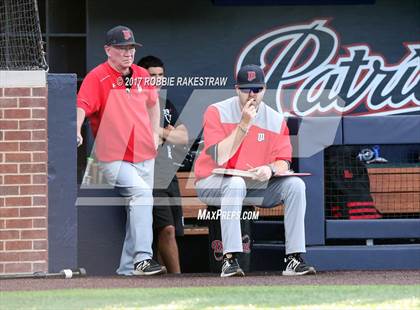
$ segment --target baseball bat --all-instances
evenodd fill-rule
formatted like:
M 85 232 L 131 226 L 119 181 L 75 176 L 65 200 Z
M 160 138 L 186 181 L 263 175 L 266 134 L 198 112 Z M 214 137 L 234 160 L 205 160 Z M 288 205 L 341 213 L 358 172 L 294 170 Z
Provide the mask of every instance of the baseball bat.
M 85 269 L 83 268 L 79 268 L 75 269 L 64 269 L 57 273 L 49 273 L 40 271 L 38 272 L 30 273 L 8 274 L 0 275 L 0 280 L 7 279 L 30 279 L 53 278 L 62 278 L 69 279 L 75 277 L 85 277 L 87 274 Z

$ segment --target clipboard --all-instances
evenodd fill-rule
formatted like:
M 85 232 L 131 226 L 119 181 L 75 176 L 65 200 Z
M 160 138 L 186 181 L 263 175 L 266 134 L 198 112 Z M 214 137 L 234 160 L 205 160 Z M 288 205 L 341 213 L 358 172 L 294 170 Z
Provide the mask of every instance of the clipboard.
M 227 175 L 234 176 L 238 176 L 250 178 L 252 178 L 256 175 L 252 172 L 251 172 L 244 170 L 232 169 L 216 168 L 212 170 L 212 174 Z M 280 174 L 276 174 L 272 177 L 280 177 L 297 176 L 301 177 L 302 176 L 308 176 L 312 175 L 311 173 L 307 173 L 303 172 L 299 173 L 290 170 L 286 172 Z

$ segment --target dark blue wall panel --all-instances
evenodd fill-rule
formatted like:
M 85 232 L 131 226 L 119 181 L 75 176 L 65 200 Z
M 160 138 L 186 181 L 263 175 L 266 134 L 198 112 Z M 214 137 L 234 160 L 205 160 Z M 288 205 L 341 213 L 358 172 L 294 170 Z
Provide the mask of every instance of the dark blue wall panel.
M 124 206 L 125 202 L 124 198 L 120 197 L 115 189 L 107 189 L 81 188 L 78 192 L 77 208 L 78 212 L 78 263 L 86 269 L 90 275 L 114 275 L 119 263 L 125 232 L 125 225 L 126 215 Z M 115 206 L 110 202 L 115 202 Z
M 76 175 L 76 97 L 76 74 L 48 74 L 48 81 L 48 201 L 48 227 L 49 249 L 49 272 L 56 272 L 65 268 L 77 268 L 77 211 L 75 205 L 77 196 Z
M 325 244 L 325 237 L 324 222 L 325 218 L 324 209 L 324 149 L 331 145 L 342 144 L 342 127 L 341 118 L 334 117 L 330 118 L 314 117 L 299 119 L 299 128 L 297 132 L 297 138 L 295 141 L 294 146 L 297 159 L 299 172 L 309 172 L 313 175 L 306 177 L 302 177 L 306 185 L 307 201 L 307 205 L 305 221 L 306 237 L 306 241 L 307 245 L 321 245 Z M 296 125 L 289 121 L 293 129 Z
M 321 245 L 325 244 L 325 233 L 324 222 L 325 218 L 324 205 L 324 154 L 322 151 L 309 158 L 303 158 L 299 159 L 299 171 L 304 172 L 311 172 L 312 176 L 302 177 L 306 185 L 306 194 L 307 204 L 305 222 L 306 244 L 309 245 Z
M 368 117 L 360 117 L 348 116 L 343 118 L 343 129 L 344 133 L 343 142 L 345 144 L 403 144 L 420 143 L 420 116 L 416 115 L 403 115 L 399 116 Z
M 403 238 L 420 238 L 420 219 L 381 219 L 379 220 L 359 220 L 355 221 L 347 220 L 326 220 L 326 239 L 370 239 Z
M 308 247 L 307 252 L 304 256 L 307 261 L 315 266 L 318 271 L 351 270 L 407 270 L 420 268 L 420 244 L 399 244 L 397 245 L 354 246 L 334 246 Z

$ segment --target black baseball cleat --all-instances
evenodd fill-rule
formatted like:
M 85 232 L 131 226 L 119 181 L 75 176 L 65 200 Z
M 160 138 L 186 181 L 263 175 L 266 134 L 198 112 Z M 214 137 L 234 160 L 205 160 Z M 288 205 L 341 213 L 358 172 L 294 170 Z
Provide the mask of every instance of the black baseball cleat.
M 241 269 L 237 260 L 232 254 L 228 253 L 224 256 L 224 259 L 222 267 L 221 277 L 243 276 L 245 276 L 245 275 L 242 269 Z
M 306 264 L 305 263 L 298 252 L 295 254 L 286 255 L 285 260 L 286 267 L 284 271 L 283 269 L 282 275 L 285 276 L 291 276 L 308 275 L 312 275 L 316 274 L 316 272 L 315 268 Z
M 134 264 L 134 269 L 133 273 L 134 275 L 143 276 L 165 274 L 167 271 L 165 266 L 162 266 L 152 259 L 147 259 Z

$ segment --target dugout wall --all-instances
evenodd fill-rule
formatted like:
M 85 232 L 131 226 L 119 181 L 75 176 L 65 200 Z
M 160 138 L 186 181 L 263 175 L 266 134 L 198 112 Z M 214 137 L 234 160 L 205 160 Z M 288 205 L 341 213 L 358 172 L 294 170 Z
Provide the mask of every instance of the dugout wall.
M 249 2 L 242 5 L 215 5 L 205 0 L 180 3 L 157 2 L 134 6 L 128 11 L 120 11 L 116 3 L 109 1 L 90 1 L 86 3 L 86 72 L 104 60 L 101 40 L 106 29 L 122 22 L 133 29 L 136 39 L 145 46 L 136 54 L 138 58 L 150 54 L 160 56 L 165 62 L 168 75 L 185 77 L 194 76 L 224 76 L 229 78 L 223 89 L 227 92 L 232 88 L 235 69 L 242 63 L 265 63 L 265 70 L 270 75 L 267 82 L 273 94 L 268 101 L 274 106 L 281 104 L 282 109 L 304 118 L 316 134 L 305 140 L 298 137 L 295 143 L 297 149 L 313 146 L 323 149 L 308 157 L 299 159 L 299 171 L 310 171 L 313 175 L 306 179 L 309 203 L 306 220 L 308 251 L 307 257 L 323 270 L 338 269 L 393 268 L 420 268 L 415 263 L 419 256 L 417 219 L 400 219 L 359 221 L 329 220 L 325 219 L 324 174 L 324 150 L 331 145 L 395 143 L 411 136 L 410 143 L 419 144 L 415 134 L 416 120 L 386 116 L 391 114 L 410 115 L 418 114 L 418 81 L 411 76 L 418 69 L 416 52 L 419 42 L 415 30 L 419 28 L 418 4 L 414 1 L 399 3 L 386 0 L 343 5 L 334 3 L 327 5 L 321 4 L 260 6 Z M 209 87 L 180 86 L 168 88 L 168 95 L 179 108 L 185 108 L 182 116 L 192 133 L 199 133 L 202 120 L 195 115 L 202 115 L 205 108 L 216 99 L 207 99 Z M 283 245 L 257 244 L 254 252 L 264 263 L 266 269 L 277 269 Z M 314 85 L 318 79 L 329 85 L 318 107 L 304 91 L 297 93 L 302 85 Z M 302 36 L 314 27 L 320 31 L 309 34 L 317 39 L 318 44 L 287 44 L 286 34 Z M 348 93 L 350 86 L 368 76 L 369 71 L 372 75 L 362 89 L 371 90 L 371 96 L 357 98 Z M 390 239 L 399 237 L 412 244 L 367 246 L 371 239 L 380 238 Z M 97 216 L 84 206 L 81 218 L 83 235 L 92 230 L 91 221 Z M 281 223 L 267 223 L 256 229 L 263 235 L 267 232 L 279 232 L 282 228 Z M 329 96 L 336 96 L 331 90 L 336 81 L 340 80 L 338 109 L 334 108 Z M 84 240 L 83 257 L 88 257 L 96 238 Z M 329 143 L 318 134 L 322 129 L 329 128 L 328 123 L 337 125 L 334 132 L 326 131 Z M 346 117 L 352 115 L 379 116 L 358 121 Z M 302 119 L 288 121 L 298 132 Z M 406 77 L 398 83 L 388 83 L 393 76 Z M 275 41 L 284 42 L 269 50 L 263 48 Z M 301 60 L 293 60 L 298 48 L 302 48 Z M 306 71 L 297 71 L 310 60 L 314 60 Z M 113 248 L 120 242 L 121 236 L 112 240 Z M 379 72 L 390 72 L 381 80 Z M 110 213 L 106 217 L 105 223 L 113 217 Z M 101 242 L 102 250 L 107 252 L 106 245 Z M 338 73 L 335 81 L 330 72 Z M 398 124 L 403 124 L 401 131 L 396 130 Z M 289 52 L 280 57 L 282 49 Z M 109 226 L 114 231 L 121 231 L 114 226 Z M 361 137 L 359 141 L 348 137 Z M 340 258 L 331 262 L 330 257 Z M 348 72 L 340 77 L 339 72 Z M 253 266 L 261 270 L 264 266 Z M 403 92 L 402 85 L 408 86 Z M 278 102 L 280 93 L 284 95 Z
M 327 143 L 316 134 L 308 141 L 294 141 L 297 151 L 310 145 L 323 148 L 351 144 L 369 145 L 406 143 L 419 146 L 419 48 L 420 13 L 418 0 L 399 2 L 388 0 L 366 1 L 346 1 L 345 5 L 336 1 L 299 1 L 297 5 L 286 5 L 281 1 L 270 1 L 270 5 L 261 6 L 255 1 L 236 2 L 207 0 L 136 2 L 125 8 L 119 3 L 108 0 L 67 1 L 39 0 L 41 31 L 47 50 L 47 60 L 51 73 L 77 73 L 77 81 L 75 76 L 49 76 L 51 102 L 49 116 L 50 165 L 49 180 L 54 191 L 49 200 L 51 221 L 48 228 L 50 240 L 49 267 L 51 271 L 85 264 L 85 260 L 98 255 L 93 246 L 104 245 L 103 251 L 118 257 L 122 229 L 117 221 L 123 217 L 121 210 L 107 212 L 95 207 L 76 208 L 71 196 L 75 194 L 74 165 L 76 153 L 72 122 L 76 86 L 88 71 L 104 60 L 103 39 L 106 30 L 117 24 L 124 24 L 132 28 L 136 37 L 145 46 L 136 54 L 136 60 L 151 53 L 165 60 L 168 75 L 176 77 L 226 77 L 227 83 L 219 87 L 180 85 L 168 88 L 168 95 L 179 109 L 185 108 L 181 117 L 194 135 L 200 132 L 203 110 L 215 100 L 232 93 L 233 75 L 239 66 L 246 63 L 258 63 L 267 73 L 267 82 L 272 94 L 266 101 L 299 118 L 288 122 L 299 131 L 302 116 L 319 133 L 331 121 L 338 126 L 334 132 L 327 131 L 331 140 Z M 418 218 L 402 218 L 352 221 L 326 219 L 324 200 L 324 149 L 299 160 L 299 170 L 314 173 L 307 181 L 309 206 L 306 220 L 308 248 L 308 259 L 322 270 L 336 269 L 419 268 L 419 231 Z M 255 253 L 265 265 L 257 268 L 276 269 L 282 254 L 281 239 L 278 245 L 261 244 Z M 282 230 L 282 223 L 266 223 L 258 229 L 264 234 Z M 89 150 L 79 149 L 79 183 Z M 377 239 L 390 239 L 390 245 L 375 245 Z M 46 203 L 44 198 L 35 199 L 45 213 Z M 321 96 L 304 90 L 322 88 Z M 207 94 L 213 90 L 226 92 L 211 97 Z M 101 231 L 109 234 L 110 239 L 105 242 Z M 6 143 L 4 132 L 9 129 L 2 127 L 1 137 Z M 2 91 L 1 103 L 5 103 L 6 91 Z M 36 90 L 37 97 L 47 95 Z M 47 263 L 43 256 L 42 265 L 45 269 Z M 41 255 L 46 255 L 45 243 Z M 0 204 L 8 198 L 0 197 Z M 0 34 L 4 38 L 3 27 Z

